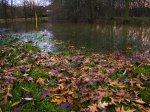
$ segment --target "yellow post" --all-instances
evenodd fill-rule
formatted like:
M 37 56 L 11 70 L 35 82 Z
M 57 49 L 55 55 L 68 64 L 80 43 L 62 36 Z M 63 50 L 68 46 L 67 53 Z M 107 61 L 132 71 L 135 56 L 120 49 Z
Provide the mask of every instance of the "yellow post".
M 36 31 L 38 31 L 38 17 L 36 11 L 35 13 L 35 20 L 36 24 L 35 22 Z

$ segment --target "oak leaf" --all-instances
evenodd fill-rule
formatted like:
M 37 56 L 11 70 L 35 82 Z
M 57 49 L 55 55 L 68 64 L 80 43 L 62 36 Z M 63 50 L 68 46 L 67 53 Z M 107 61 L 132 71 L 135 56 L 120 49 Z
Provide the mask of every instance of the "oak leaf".
M 103 102 L 99 101 L 98 104 L 98 108 L 103 109 L 105 109 L 109 104 L 107 102 Z
M 139 87 L 141 89 L 145 89 L 145 87 L 142 87 L 141 84 L 136 84 L 138 88 Z
M 97 104 L 94 104 L 87 107 L 90 109 L 90 112 L 97 112 L 98 111 L 97 108 Z
M 65 98 L 62 96 L 55 96 L 52 100 L 52 102 L 57 103 L 55 104 L 59 105 L 64 102 L 66 102 L 66 98 Z
M 45 83 L 45 79 L 43 78 L 39 78 L 36 82 L 41 85 L 44 85 Z

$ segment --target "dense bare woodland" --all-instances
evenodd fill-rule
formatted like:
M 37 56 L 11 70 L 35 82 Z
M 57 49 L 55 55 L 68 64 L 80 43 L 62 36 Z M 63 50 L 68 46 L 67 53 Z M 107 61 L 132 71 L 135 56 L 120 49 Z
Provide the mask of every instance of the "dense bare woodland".
M 43 15 L 48 16 L 46 12 L 47 11 L 48 11 L 51 19 L 54 20 L 67 20 L 77 22 L 84 21 L 89 22 L 93 22 L 98 20 L 102 18 L 109 19 L 113 19 L 119 17 L 121 17 L 127 20 L 131 17 L 149 17 L 150 15 L 150 1 L 148 0 L 70 0 L 36 0 L 38 1 L 30 0 L 22 0 L 18 1 L 12 0 L 1 0 L 0 3 L 0 18 L 6 19 L 9 18 L 14 18 L 21 17 L 30 18 L 34 17 L 34 15 L 35 9 L 38 13 L 38 16 L 42 17 Z

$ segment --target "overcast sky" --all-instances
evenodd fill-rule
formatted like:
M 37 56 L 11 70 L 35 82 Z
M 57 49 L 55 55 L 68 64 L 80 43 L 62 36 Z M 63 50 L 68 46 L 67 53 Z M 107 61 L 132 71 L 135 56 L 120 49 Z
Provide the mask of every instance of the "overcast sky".
M 51 0 L 26 0 L 29 1 L 35 1 L 33 2 L 37 3 L 41 5 L 44 5 L 45 6 L 49 4 L 50 2 L 49 1 Z M 13 0 L 14 3 L 12 4 L 18 5 L 22 5 L 24 0 Z M 11 1 L 12 0 L 9 0 L 9 4 Z

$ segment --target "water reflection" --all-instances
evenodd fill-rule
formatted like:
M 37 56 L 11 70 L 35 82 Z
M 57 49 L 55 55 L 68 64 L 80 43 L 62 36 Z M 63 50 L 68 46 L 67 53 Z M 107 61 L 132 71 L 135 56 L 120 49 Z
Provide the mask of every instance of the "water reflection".
M 146 50 L 150 48 L 150 31 L 148 27 L 141 27 L 131 26 L 123 25 L 125 26 L 107 25 L 87 25 L 83 24 L 79 25 L 61 25 L 57 24 L 59 25 L 55 25 L 49 30 L 53 32 L 55 38 L 65 41 L 71 41 L 76 47 L 80 47 L 84 46 L 90 49 L 93 49 L 97 51 L 104 51 L 123 50 L 131 49 L 136 50 Z
M 43 31 L 46 29 L 47 30 L 53 35 L 53 38 L 49 39 L 47 37 L 45 41 L 49 41 L 50 42 L 53 40 L 60 40 L 66 43 L 67 42 L 69 42 L 77 48 L 84 47 L 89 48 L 87 49 L 92 49 L 95 51 L 111 51 L 122 50 L 124 51 L 128 49 L 137 50 L 146 50 L 150 49 L 150 29 L 149 27 L 141 26 L 117 25 L 102 25 L 82 24 L 55 24 L 43 23 L 45 24 L 40 24 L 40 25 L 39 29 Z M 12 23 L 9 27 L 12 31 L 17 32 L 26 32 L 33 31 L 34 29 L 34 24 L 30 24 L 32 23 L 25 25 L 24 23 L 20 23 L 15 25 L 13 24 Z M 41 44 L 43 43 L 38 43 Z

